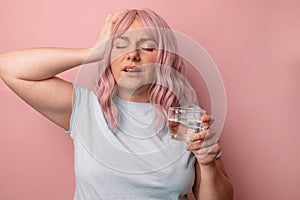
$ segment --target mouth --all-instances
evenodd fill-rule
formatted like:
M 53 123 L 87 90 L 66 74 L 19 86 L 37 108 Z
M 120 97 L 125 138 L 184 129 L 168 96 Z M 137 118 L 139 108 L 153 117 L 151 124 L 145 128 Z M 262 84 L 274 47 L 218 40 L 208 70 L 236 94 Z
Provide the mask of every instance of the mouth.
M 143 71 L 139 68 L 135 66 L 128 66 L 124 67 L 123 71 L 126 72 L 141 72 Z

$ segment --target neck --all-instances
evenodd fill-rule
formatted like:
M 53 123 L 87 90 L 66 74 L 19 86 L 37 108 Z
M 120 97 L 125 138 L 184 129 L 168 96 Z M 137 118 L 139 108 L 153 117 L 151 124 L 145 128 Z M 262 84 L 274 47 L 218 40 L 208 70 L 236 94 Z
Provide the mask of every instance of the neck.
M 117 89 L 117 96 L 122 99 L 127 101 L 136 102 L 140 102 L 142 103 L 149 102 L 149 98 L 148 93 L 149 86 L 144 86 L 135 90 L 127 89 L 119 87 Z

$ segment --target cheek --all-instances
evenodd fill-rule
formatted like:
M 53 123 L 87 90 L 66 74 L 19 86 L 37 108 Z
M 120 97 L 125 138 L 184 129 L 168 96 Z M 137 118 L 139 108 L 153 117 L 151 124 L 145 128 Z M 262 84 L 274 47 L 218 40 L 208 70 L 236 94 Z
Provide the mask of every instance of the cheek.
M 154 83 L 156 74 L 155 66 L 148 66 L 148 69 L 145 77 L 144 78 L 147 83 Z
M 157 61 L 157 56 L 154 56 L 150 58 L 149 61 L 151 63 L 156 63 Z
M 120 56 L 120 53 L 115 51 L 112 51 L 111 53 L 110 60 L 111 64 L 117 61 Z
M 111 53 L 110 60 L 111 70 L 113 74 L 114 75 L 120 73 L 119 71 L 120 71 L 121 64 L 122 59 L 119 55 L 117 58 L 117 53 L 112 51 Z
M 116 82 L 117 81 L 119 80 L 121 75 L 120 74 L 120 70 L 118 70 L 118 63 L 119 62 L 115 61 L 111 63 L 111 71 L 113 76 Z
M 144 61 L 146 63 L 157 63 L 158 59 L 158 54 L 159 53 L 155 52 L 154 53 L 143 55 Z
M 124 57 L 129 51 L 129 50 L 125 48 L 123 49 L 112 49 L 110 56 L 110 62 L 115 62 L 122 59 L 122 57 Z

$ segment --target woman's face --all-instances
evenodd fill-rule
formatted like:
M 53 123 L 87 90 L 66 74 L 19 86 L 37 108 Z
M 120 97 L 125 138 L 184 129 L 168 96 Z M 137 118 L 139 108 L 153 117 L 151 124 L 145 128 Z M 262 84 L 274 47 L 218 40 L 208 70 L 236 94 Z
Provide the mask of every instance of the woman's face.
M 111 53 L 111 67 L 112 73 L 116 82 L 118 86 L 117 91 L 117 95 L 121 98 L 129 100 L 138 101 L 142 101 L 146 100 L 139 99 L 133 100 L 137 97 L 147 97 L 147 92 L 149 85 L 153 82 L 154 78 L 154 65 L 151 65 L 156 62 L 158 53 L 157 47 L 157 43 L 147 35 L 145 31 L 141 27 L 137 20 L 134 20 L 130 26 L 125 33 L 115 38 L 113 43 L 113 47 Z

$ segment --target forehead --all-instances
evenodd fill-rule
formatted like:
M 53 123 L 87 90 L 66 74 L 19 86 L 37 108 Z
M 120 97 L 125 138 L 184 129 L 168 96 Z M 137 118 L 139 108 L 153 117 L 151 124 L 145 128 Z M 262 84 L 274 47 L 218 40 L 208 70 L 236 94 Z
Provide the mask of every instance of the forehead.
M 135 19 L 128 28 L 127 30 L 131 30 L 138 29 L 142 28 L 142 27 L 138 20 L 136 19 Z
M 149 38 L 149 35 L 146 33 L 145 28 L 142 27 L 138 21 L 138 20 L 135 19 L 132 23 L 126 30 L 125 32 L 117 36 L 117 38 L 121 37 L 123 37 L 121 38 L 126 37 L 130 39 L 134 39 L 134 38 L 138 39 L 143 38 Z

